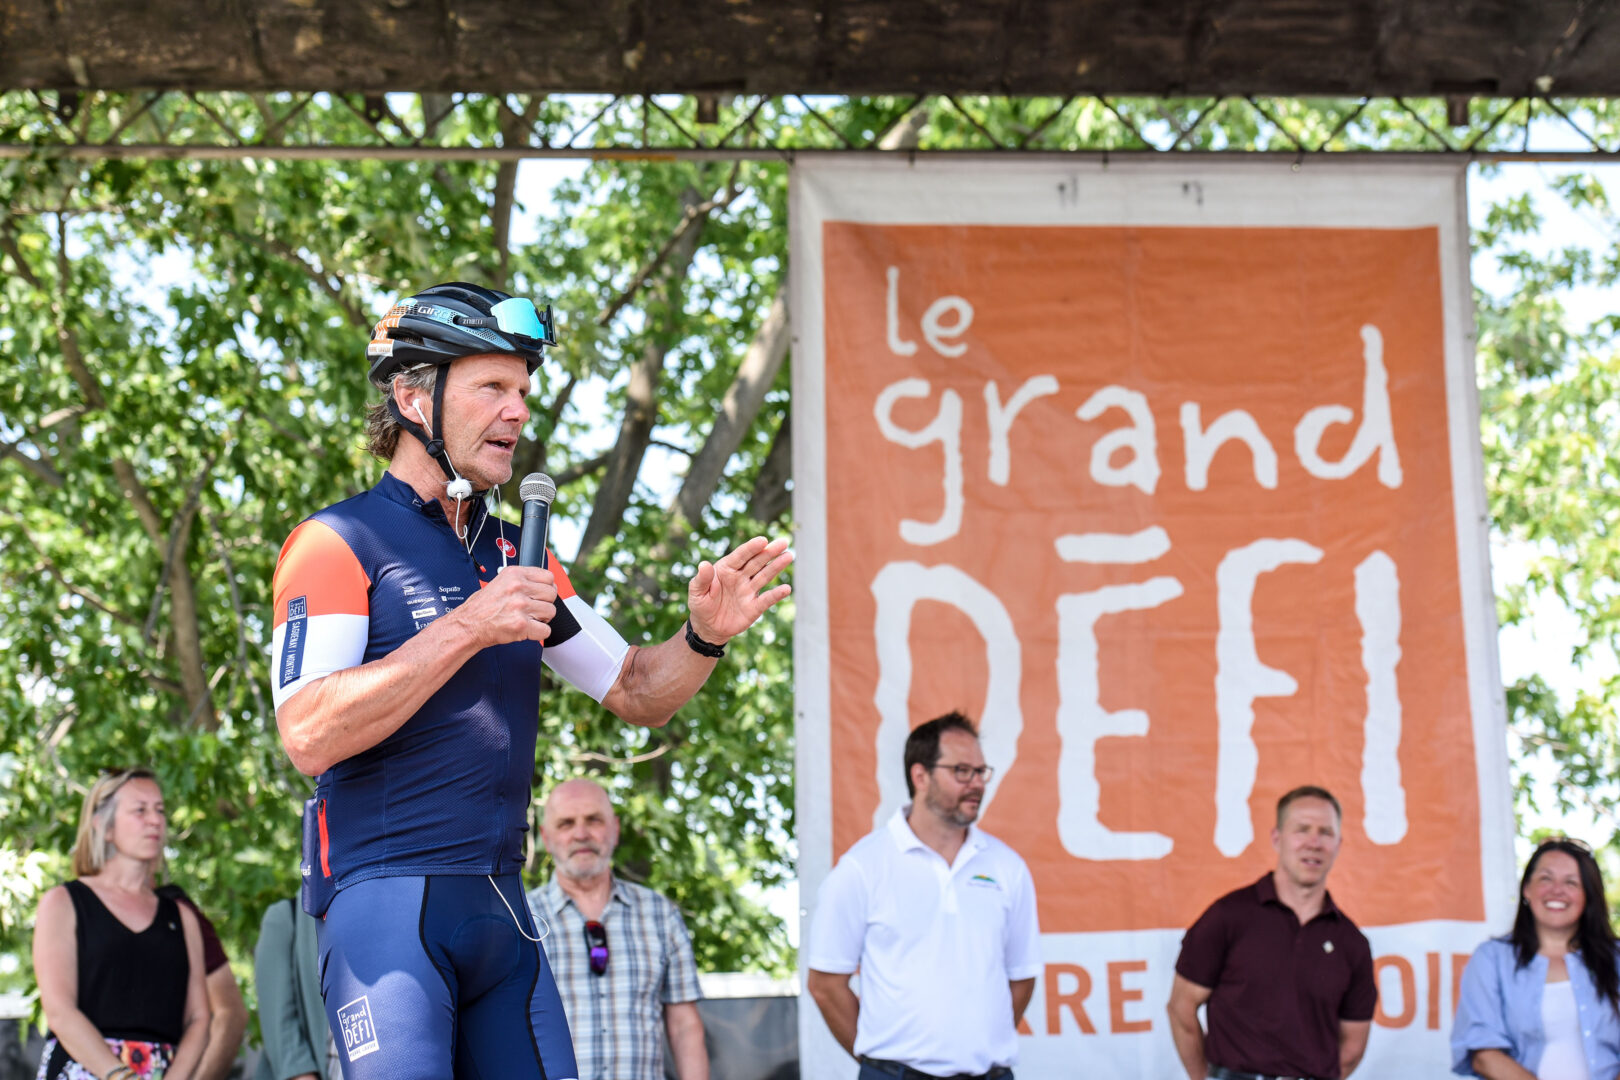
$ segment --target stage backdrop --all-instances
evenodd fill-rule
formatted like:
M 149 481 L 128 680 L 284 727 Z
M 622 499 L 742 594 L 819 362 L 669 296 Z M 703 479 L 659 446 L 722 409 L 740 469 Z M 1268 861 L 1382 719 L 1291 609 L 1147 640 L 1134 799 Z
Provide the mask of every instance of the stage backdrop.
M 900 756 L 910 726 L 955 707 L 979 718 L 994 777 L 980 823 L 1027 859 L 1037 887 L 1045 964 L 1020 1042 L 1022 1076 L 1179 1076 L 1163 1012 L 1183 929 L 1216 897 L 1269 871 L 1275 799 L 1296 784 L 1324 784 L 1343 801 L 1345 841 L 1329 887 L 1374 943 L 1381 1002 L 1362 1073 L 1382 1079 L 1441 1075 L 1461 967 L 1482 937 L 1507 929 L 1513 909 L 1512 825 L 1479 453 L 1463 166 L 1189 161 L 1082 163 L 1005 156 L 951 161 L 815 160 L 795 166 L 792 191 L 799 845 L 806 936 L 821 882 L 838 856 L 906 800 Z M 854 1074 L 808 998 L 800 1011 L 805 1076 L 817 1080 Z

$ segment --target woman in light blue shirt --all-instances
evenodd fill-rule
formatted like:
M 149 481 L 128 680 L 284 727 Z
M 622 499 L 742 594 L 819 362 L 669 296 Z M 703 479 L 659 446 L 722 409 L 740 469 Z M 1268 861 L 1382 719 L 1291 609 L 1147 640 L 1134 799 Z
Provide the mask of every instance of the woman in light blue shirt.
M 1495 1080 L 1615 1080 L 1620 1074 L 1620 988 L 1616 937 L 1610 924 L 1601 873 L 1588 847 L 1577 841 L 1559 837 L 1542 843 L 1531 856 L 1521 882 L 1521 901 L 1511 935 L 1486 941 L 1474 952 L 1463 975 L 1451 1041 L 1453 1073 Z

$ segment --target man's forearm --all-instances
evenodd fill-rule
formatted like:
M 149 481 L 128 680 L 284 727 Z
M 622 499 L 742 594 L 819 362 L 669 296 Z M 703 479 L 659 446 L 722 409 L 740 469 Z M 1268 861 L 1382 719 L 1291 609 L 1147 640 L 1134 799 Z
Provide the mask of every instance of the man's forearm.
M 277 720 L 284 746 L 294 766 L 307 775 L 318 775 L 337 763 L 377 745 L 400 728 L 480 647 L 473 633 L 453 613 L 435 621 L 387 656 L 363 665 L 334 672 L 298 692 L 277 710 Z
M 695 1001 L 666 1006 L 666 1026 L 677 1076 L 681 1080 L 710 1080 L 710 1065 L 704 1039 L 704 1028 Z
M 1204 1080 L 1208 1072 L 1204 1035 L 1195 1010 L 1189 1019 L 1183 1012 L 1172 1008 L 1169 1012 L 1169 1023 L 1171 1035 L 1178 1055 L 1190 1080 Z
M 683 628 L 667 641 L 651 647 L 632 647 L 624 661 L 620 676 L 603 700 L 602 705 L 625 722 L 642 726 L 662 726 L 701 688 L 716 666 L 717 660 L 697 654 L 685 641 Z
M 1013 1018 L 1015 1026 L 1020 1022 L 1033 996 L 1035 982 L 1034 978 L 1017 980 L 1009 980 L 1009 986 L 1012 1000 Z
M 851 1056 L 855 1056 L 854 1047 L 858 1021 L 859 999 L 847 983 L 840 985 L 831 985 L 812 989 L 812 995 L 834 1037 Z
M 208 1042 L 195 1074 L 198 1080 L 224 1080 L 232 1068 L 241 1045 L 248 1018 L 240 991 L 228 966 L 223 966 L 206 977 L 211 1014 Z

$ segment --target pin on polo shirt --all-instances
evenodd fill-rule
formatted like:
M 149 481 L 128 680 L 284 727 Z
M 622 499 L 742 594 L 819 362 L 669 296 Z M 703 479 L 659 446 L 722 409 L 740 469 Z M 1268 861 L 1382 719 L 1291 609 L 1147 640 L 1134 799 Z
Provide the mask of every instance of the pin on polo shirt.
M 1326 940 L 1322 942 L 1323 951 L 1330 954 L 1335 950 L 1331 940 Z

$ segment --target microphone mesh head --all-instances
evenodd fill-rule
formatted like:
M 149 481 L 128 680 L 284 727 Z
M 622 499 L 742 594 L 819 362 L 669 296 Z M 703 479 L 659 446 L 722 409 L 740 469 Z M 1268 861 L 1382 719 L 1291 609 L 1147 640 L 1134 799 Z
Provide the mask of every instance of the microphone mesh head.
M 519 491 L 521 501 L 526 502 L 537 500 L 548 505 L 553 501 L 556 493 L 556 485 L 552 478 L 543 473 L 536 472 L 528 475 L 521 481 Z

